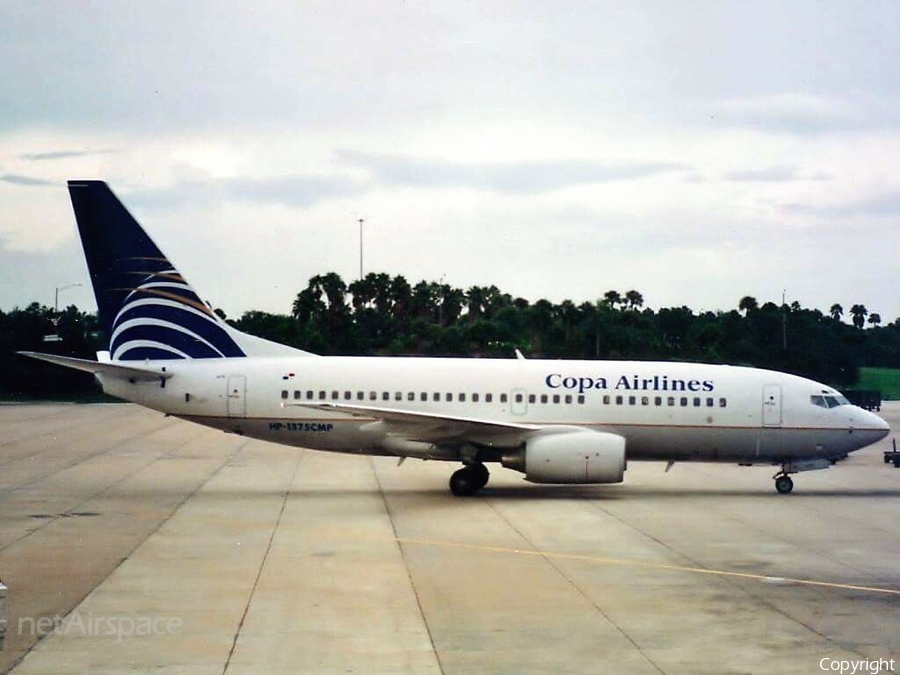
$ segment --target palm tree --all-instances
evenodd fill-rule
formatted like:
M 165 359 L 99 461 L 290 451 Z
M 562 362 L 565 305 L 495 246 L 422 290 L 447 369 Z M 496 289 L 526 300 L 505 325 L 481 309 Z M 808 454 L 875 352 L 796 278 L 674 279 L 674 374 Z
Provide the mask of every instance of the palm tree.
M 879 313 L 871 313 L 868 318 L 868 322 L 874 327 L 878 326 L 882 320 Z
M 623 301 L 622 297 L 617 291 L 613 290 L 609 290 L 604 294 L 604 298 L 603 302 L 612 308 L 615 309 L 617 305 L 621 304 Z
M 629 309 L 634 310 L 642 306 L 644 301 L 642 294 L 635 290 L 630 290 L 625 293 L 624 299 L 627 304 Z
M 850 312 L 852 319 L 853 325 L 858 328 L 863 328 L 868 311 L 864 305 L 859 304 L 855 304 L 851 307 Z
M 756 299 L 752 296 L 744 296 L 739 302 L 738 310 L 745 312 L 745 316 L 746 315 L 755 310 L 758 309 L 758 303 Z
M 836 321 L 840 321 L 843 315 L 843 308 L 840 304 L 836 303 L 830 307 L 829 313 L 831 317 Z

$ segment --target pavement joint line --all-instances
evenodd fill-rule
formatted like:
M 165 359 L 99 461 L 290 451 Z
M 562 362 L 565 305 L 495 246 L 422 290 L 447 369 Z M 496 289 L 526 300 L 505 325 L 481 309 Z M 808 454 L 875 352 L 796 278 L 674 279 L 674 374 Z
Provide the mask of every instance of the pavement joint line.
M 664 670 L 648 655 L 637 641 L 604 610 L 585 590 L 560 568 L 551 556 L 541 555 L 542 559 L 573 588 L 588 603 L 625 638 L 656 671 L 662 675 L 666 675 Z M 534 551 L 538 550 L 534 543 L 499 510 L 490 502 L 486 502 L 499 518 L 503 521 L 526 542 L 531 546 Z
M 245 439 L 239 443 L 217 468 L 213 471 L 192 490 L 184 496 L 179 503 L 174 506 L 168 516 L 161 518 L 157 525 L 142 541 L 138 543 L 129 551 L 95 584 L 89 589 L 66 610 L 64 618 L 77 608 L 98 588 L 103 584 L 139 549 L 164 526 L 168 523 L 172 515 L 176 513 L 196 494 L 228 465 L 235 456 L 248 444 L 249 440 Z M 14 660 L 7 664 L 7 672 L 10 672 L 23 662 L 28 655 L 49 635 L 54 634 L 51 632 L 45 635 L 41 636 L 30 645 Z
M 381 495 L 383 504 L 391 526 L 392 531 L 407 573 L 407 577 L 414 595 L 419 612 L 435 657 L 439 672 L 443 675 L 445 671 L 439 652 L 435 644 L 434 638 L 420 599 L 419 592 L 414 579 L 405 550 L 402 544 L 404 539 L 397 536 L 397 529 L 392 510 L 388 501 L 387 496 L 381 484 L 373 458 L 370 455 L 369 460 L 373 475 Z
M 302 452 L 298 456 L 294 469 L 283 493 L 281 506 L 274 524 L 255 579 L 246 603 L 240 620 L 234 634 L 233 640 L 222 671 L 224 675 L 227 671 L 237 647 L 239 637 L 246 619 L 269 555 L 276 534 L 285 511 L 288 499 L 292 493 L 293 484 L 302 461 L 306 456 L 306 452 Z
M 107 485 L 98 491 L 91 494 L 82 499 L 63 513 L 69 513 L 80 508 L 89 502 L 102 496 L 114 488 L 137 475 L 168 455 L 161 455 L 151 459 L 130 473 Z M 59 520 L 62 514 L 57 514 L 52 517 L 42 521 L 40 525 L 28 531 L 4 545 L 0 546 L 0 552 L 4 551 L 27 538 L 39 532 Z M 204 432 L 202 430 L 178 445 L 177 448 L 182 448 L 195 440 Z
M 142 439 L 164 430 L 171 428 L 171 424 L 164 423 L 123 439 L 99 451 L 79 457 L 76 460 L 47 473 L 36 477 L 28 481 L 9 488 L 0 488 L 0 500 L 13 493 L 20 492 L 24 489 L 39 483 L 88 461 L 95 459 L 112 452 L 127 443 Z M 28 458 L 22 458 L 14 461 L 22 461 Z
M 403 544 L 416 544 L 428 546 L 467 549 L 495 553 L 515 554 L 631 567 L 700 574 L 733 578 L 740 578 L 770 583 L 786 584 L 791 583 L 819 587 L 859 591 L 900 596 L 900 590 L 881 587 L 868 586 L 804 579 L 695 567 L 647 562 L 628 559 L 565 553 L 542 550 L 526 550 L 504 547 L 498 547 L 447 541 L 402 537 L 396 537 L 397 541 Z

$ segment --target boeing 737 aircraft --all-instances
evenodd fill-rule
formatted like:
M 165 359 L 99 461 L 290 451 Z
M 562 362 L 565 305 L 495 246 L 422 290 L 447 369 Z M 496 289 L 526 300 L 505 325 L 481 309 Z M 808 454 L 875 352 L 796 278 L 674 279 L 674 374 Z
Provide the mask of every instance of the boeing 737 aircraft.
M 102 322 L 109 339 L 108 351 L 98 353 L 98 362 L 25 351 L 30 356 L 95 374 L 106 393 L 200 424 L 277 443 L 329 451 L 450 461 L 464 464 L 449 480 L 453 495 L 472 495 L 488 483 L 490 462 L 517 470 L 533 483 L 620 483 L 628 460 L 694 461 L 776 465 L 775 486 L 780 494 L 793 490 L 792 473 L 825 468 L 888 435 L 889 427 L 880 417 L 854 406 L 832 387 L 793 375 L 752 368 L 690 363 L 495 359 L 360 357 L 321 357 L 239 332 L 218 318 L 102 181 L 69 181 L 70 194 Z

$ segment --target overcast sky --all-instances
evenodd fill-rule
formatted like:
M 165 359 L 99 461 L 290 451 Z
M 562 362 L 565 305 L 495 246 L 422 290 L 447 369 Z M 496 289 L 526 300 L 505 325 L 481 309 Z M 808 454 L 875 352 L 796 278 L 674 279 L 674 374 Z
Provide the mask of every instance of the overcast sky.
M 62 292 L 60 302 L 95 308 L 64 182 L 66 178 L 105 179 L 202 296 L 234 317 L 251 308 L 285 313 L 310 276 L 334 270 L 351 282 L 358 274 L 358 218 L 365 218 L 365 269 L 467 287 L 492 284 L 525 298 L 596 300 L 607 290 L 638 289 L 652 308 L 685 304 L 696 310 L 732 309 L 744 294 L 780 302 L 782 291 L 805 306 L 862 303 L 889 322 L 900 316 L 900 87 L 900 2 L 681 2 L 511 3 L 87 2 L 0 3 L 0 309 L 53 300 L 55 286 L 85 284 Z

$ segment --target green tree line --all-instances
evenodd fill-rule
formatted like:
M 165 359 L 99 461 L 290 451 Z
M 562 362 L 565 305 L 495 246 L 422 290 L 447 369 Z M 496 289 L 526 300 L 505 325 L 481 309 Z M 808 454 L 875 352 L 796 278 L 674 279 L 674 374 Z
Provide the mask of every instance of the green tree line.
M 640 292 L 610 290 L 592 302 L 530 300 L 512 296 L 493 286 L 474 286 L 466 290 L 438 282 L 421 281 L 411 285 L 403 276 L 374 273 L 348 284 L 334 272 L 314 276 L 297 295 L 288 315 L 247 310 L 239 319 L 228 321 L 239 330 L 320 354 L 512 357 L 516 348 L 529 357 L 596 359 L 671 360 L 744 365 L 782 370 L 846 388 L 856 383 L 859 366 L 900 367 L 900 319 L 884 326 L 879 315 L 856 303 L 846 311 L 837 303 L 824 312 L 794 304 L 761 303 L 751 296 L 742 297 L 731 311 L 695 312 L 686 306 L 648 309 Z M 90 378 L 15 356 L 17 350 L 50 351 L 89 359 L 106 344 L 95 316 L 70 307 L 56 317 L 52 309 L 35 304 L 0 315 L 0 393 L 7 397 L 57 395 L 90 390 Z M 43 341 L 47 334 L 59 334 L 59 341 Z

